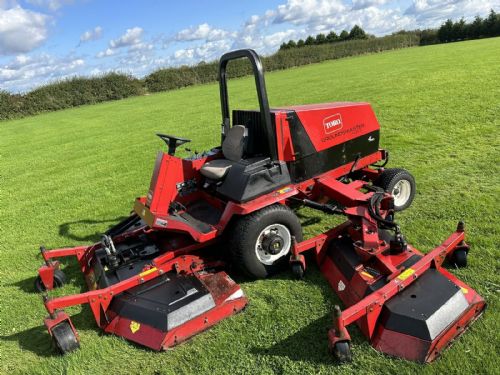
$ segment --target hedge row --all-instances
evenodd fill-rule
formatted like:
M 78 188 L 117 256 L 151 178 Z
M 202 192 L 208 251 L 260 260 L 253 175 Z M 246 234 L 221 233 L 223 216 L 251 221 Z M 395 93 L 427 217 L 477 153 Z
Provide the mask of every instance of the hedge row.
M 419 45 L 419 37 L 415 32 L 401 35 L 394 35 L 377 38 L 339 42 L 334 44 L 312 45 L 299 48 L 281 50 L 270 56 L 263 58 L 263 64 L 266 71 L 272 71 L 324 61 L 362 54 L 415 46 Z M 188 86 L 216 81 L 218 66 L 217 62 L 199 64 L 191 67 L 171 68 L 158 70 L 145 78 L 145 86 L 149 92 L 158 92 Z M 251 74 L 251 66 L 244 60 L 238 60 L 230 63 L 227 71 L 228 77 L 235 78 Z
M 217 62 L 210 63 L 201 63 L 195 66 L 187 67 L 161 69 L 150 74 L 142 80 L 122 74 L 113 73 L 98 77 L 88 78 L 78 77 L 43 86 L 23 95 L 4 92 L 0 91 L 0 120 L 17 118 L 43 112 L 53 111 L 88 104 L 93 104 L 105 101 L 120 99 L 132 96 L 141 95 L 147 92 L 156 92 L 170 90 L 193 85 L 217 81 Z M 263 58 L 263 65 L 267 71 L 280 70 L 298 66 L 351 56 L 419 45 L 420 39 L 418 33 L 412 32 L 382 37 L 338 42 L 333 44 L 313 45 L 297 48 L 280 50 L 273 55 Z M 251 66 L 245 60 L 237 60 L 229 64 L 227 73 L 230 78 L 240 77 L 251 74 Z
M 78 106 L 86 104 L 93 104 L 105 101 L 121 99 L 132 96 L 143 95 L 145 91 L 142 81 L 136 78 L 121 74 L 111 73 L 98 77 L 88 78 L 78 77 L 53 83 L 36 89 L 23 95 L 17 94 L 11 94 L 0 91 L 0 119 L 8 119 L 21 117 L 49 111 L 59 110 Z

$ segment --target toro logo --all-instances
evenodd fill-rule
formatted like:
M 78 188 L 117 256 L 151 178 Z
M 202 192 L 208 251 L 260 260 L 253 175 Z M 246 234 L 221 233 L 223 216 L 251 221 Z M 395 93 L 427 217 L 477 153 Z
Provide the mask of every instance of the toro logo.
M 328 134 L 341 129 L 343 125 L 342 123 L 342 119 L 340 114 L 334 114 L 323 119 L 323 124 L 325 133 Z

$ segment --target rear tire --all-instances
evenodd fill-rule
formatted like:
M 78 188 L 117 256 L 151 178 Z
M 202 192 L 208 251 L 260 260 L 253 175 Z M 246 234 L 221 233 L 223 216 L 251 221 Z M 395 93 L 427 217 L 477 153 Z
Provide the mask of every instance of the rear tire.
M 302 228 L 299 220 L 295 214 L 289 207 L 279 204 L 275 204 L 238 218 L 231 230 L 229 238 L 229 248 L 231 252 L 234 264 L 248 276 L 256 279 L 265 278 L 282 270 L 288 263 L 288 258 L 292 244 L 292 235 L 298 242 L 302 241 Z
M 374 185 L 381 188 L 386 192 L 392 194 L 394 198 L 394 207 L 395 211 L 403 211 L 411 205 L 414 199 L 416 191 L 416 185 L 414 177 L 409 172 L 404 169 L 394 168 L 388 168 L 390 169 L 385 169 L 374 183 Z

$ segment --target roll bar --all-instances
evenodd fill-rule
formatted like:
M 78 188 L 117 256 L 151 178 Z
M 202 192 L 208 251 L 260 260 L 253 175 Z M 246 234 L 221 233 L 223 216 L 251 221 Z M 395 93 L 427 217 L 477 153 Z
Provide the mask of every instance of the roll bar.
M 242 49 L 229 52 L 225 54 L 220 58 L 219 65 L 219 76 L 220 94 L 222 118 L 222 126 L 223 130 L 222 141 L 230 128 L 230 116 L 228 96 L 226 67 L 229 61 L 244 58 L 248 58 L 252 66 L 254 75 L 259 104 L 260 109 L 261 121 L 263 125 L 267 140 L 271 159 L 277 161 L 277 154 L 275 132 L 272 126 L 271 116 L 265 83 L 263 69 L 261 61 L 257 53 L 251 49 Z

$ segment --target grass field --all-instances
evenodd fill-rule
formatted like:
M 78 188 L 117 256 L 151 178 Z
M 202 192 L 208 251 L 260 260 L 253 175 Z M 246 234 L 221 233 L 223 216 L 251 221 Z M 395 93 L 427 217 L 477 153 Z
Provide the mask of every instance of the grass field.
M 371 102 L 382 126 L 382 146 L 392 152 L 390 166 L 408 168 L 416 176 L 418 192 L 412 208 L 399 215 L 398 219 L 409 242 L 423 251 L 433 248 L 453 231 L 459 218 L 466 220 L 471 251 L 468 268 L 452 271 L 480 292 L 489 304 L 487 311 L 436 363 L 425 366 L 383 356 L 372 349 L 356 329 L 352 328 L 355 361 L 348 366 L 338 367 L 327 353 L 327 329 L 330 325 L 332 306 L 339 302 L 318 271 L 312 267 L 303 281 L 295 282 L 286 272 L 261 282 L 240 282 L 251 302 L 245 311 L 171 351 L 156 353 L 112 336 L 102 334 L 96 327 L 88 306 L 68 309 L 81 337 L 81 349 L 62 358 L 55 353 L 42 323 L 45 313 L 40 297 L 32 291 L 33 280 L 41 260 L 37 249 L 41 242 L 49 248 L 88 243 L 131 210 L 133 199 L 147 191 L 156 152 L 163 144 L 153 133 L 160 131 L 194 139 L 192 148 L 200 150 L 218 144 L 220 127 L 218 87 L 214 84 L 46 114 L 0 124 L 0 373 L 107 373 L 111 374 L 194 373 L 392 373 L 397 374 L 424 373 L 498 373 L 500 353 L 499 273 L 500 123 L 500 38 L 407 49 L 329 62 L 267 74 L 267 83 L 271 106 L 346 100 Z M 254 108 L 255 98 L 251 78 L 230 82 L 233 107 Z M 70 283 L 53 294 L 68 294 L 83 290 L 83 281 L 74 262 L 64 263 Z M 306 224 L 305 231 L 308 236 L 329 227 L 332 219 L 311 220 L 316 214 L 303 209 L 300 214 Z

